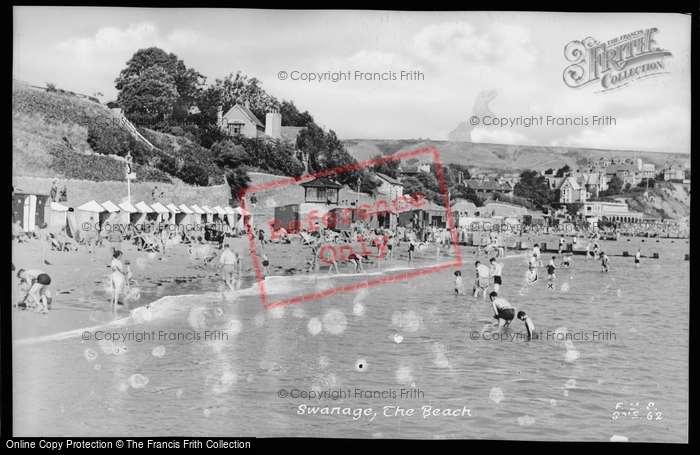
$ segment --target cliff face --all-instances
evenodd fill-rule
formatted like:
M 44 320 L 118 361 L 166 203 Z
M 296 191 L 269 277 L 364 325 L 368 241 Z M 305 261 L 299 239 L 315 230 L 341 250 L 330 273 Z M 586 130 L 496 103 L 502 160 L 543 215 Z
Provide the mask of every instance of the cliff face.
M 643 212 L 647 217 L 681 219 L 690 216 L 690 189 L 689 185 L 677 183 L 659 183 L 655 188 L 648 191 L 645 195 L 641 193 L 627 199 L 627 203 L 632 211 Z

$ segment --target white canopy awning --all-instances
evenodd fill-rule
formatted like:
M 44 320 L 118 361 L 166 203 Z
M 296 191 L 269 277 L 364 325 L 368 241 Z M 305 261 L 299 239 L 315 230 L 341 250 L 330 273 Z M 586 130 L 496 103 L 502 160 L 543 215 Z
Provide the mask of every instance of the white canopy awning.
M 149 207 L 146 203 L 142 201 L 138 203 L 137 203 L 135 207 L 137 208 L 139 212 L 144 213 L 152 213 L 155 211 Z
M 194 210 L 195 213 L 200 214 L 206 214 L 207 212 L 205 211 L 197 205 L 195 204 L 196 205 L 191 205 L 191 209 Z
M 107 201 L 101 204 L 108 212 L 116 212 L 120 211 L 120 208 L 116 205 L 110 201 Z
M 225 212 L 230 215 L 231 215 L 238 213 L 234 211 L 234 209 L 228 206 L 226 207 L 224 207 Z
M 182 204 L 179 207 L 179 208 L 183 213 L 190 214 L 194 213 L 194 211 L 188 208 L 186 205 Z
M 225 210 L 219 206 L 215 206 L 213 209 L 220 215 L 225 215 L 227 214 Z
M 120 209 L 126 212 L 130 212 L 134 213 L 138 212 L 138 209 L 131 204 L 130 202 L 126 201 L 119 204 L 118 205 Z
M 69 210 L 69 208 L 59 203 L 55 202 L 51 202 L 50 206 L 51 210 L 57 211 L 64 212 Z
M 99 213 L 106 211 L 100 204 L 93 200 L 91 201 L 86 203 L 82 205 L 77 208 L 79 210 L 89 211 Z
M 158 213 L 170 213 L 170 210 L 169 210 L 162 204 L 158 202 L 151 204 L 151 208 L 157 212 Z
M 181 210 L 172 203 L 170 203 L 165 207 L 173 213 L 181 213 Z
M 217 213 L 214 209 L 209 206 L 205 206 L 207 205 L 203 206 L 202 205 L 202 209 L 206 212 L 205 213 L 215 214 Z
M 247 216 L 250 214 L 240 207 L 237 207 L 233 209 L 235 213 L 239 214 L 240 215 Z

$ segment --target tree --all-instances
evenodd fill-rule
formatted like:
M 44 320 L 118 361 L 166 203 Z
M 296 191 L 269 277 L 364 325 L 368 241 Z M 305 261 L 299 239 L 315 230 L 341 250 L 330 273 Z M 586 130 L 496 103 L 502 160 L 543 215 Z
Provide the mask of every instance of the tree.
M 120 90 L 118 97 L 118 102 L 122 107 L 126 116 L 135 123 L 148 127 L 162 127 L 162 122 L 173 113 L 173 109 L 178 97 L 174 78 L 161 67 L 157 65 L 145 68 L 139 76 L 125 79 L 119 86 Z
M 549 189 L 546 178 L 535 171 L 529 170 L 521 173 L 520 180 L 514 187 L 514 195 L 528 199 L 539 209 L 541 209 L 549 205 L 554 199 L 554 192 Z
M 164 96 L 163 88 L 157 89 L 154 94 L 153 68 L 158 67 L 161 85 L 171 85 L 169 92 L 174 93 L 174 99 L 167 97 L 167 109 L 160 107 L 157 112 L 164 115 L 157 123 L 143 124 L 143 126 L 156 127 L 162 130 L 164 125 L 170 123 L 182 123 L 188 119 L 192 107 L 196 106 L 201 94 L 206 78 L 192 68 L 187 68 L 182 60 L 179 60 L 175 54 L 169 54 L 156 47 L 138 50 L 127 63 L 126 68 L 121 71 L 119 76 L 115 81 L 116 88 L 120 91 L 118 100 L 128 118 L 135 113 L 142 115 L 144 110 L 139 108 L 138 102 L 140 97 L 151 98 L 160 98 Z M 141 122 L 148 121 L 154 121 L 152 117 L 146 116 L 140 118 Z M 123 95 L 124 89 L 129 92 Z M 162 73 L 168 76 L 163 77 Z
M 568 165 L 564 165 L 563 167 L 558 169 L 556 173 L 555 177 L 563 177 L 572 170 L 570 168 Z
M 398 178 L 398 170 L 400 166 L 400 160 L 395 159 L 392 160 L 376 163 L 372 166 L 373 171 L 375 172 L 384 174 L 394 179 Z M 380 153 L 371 157 L 371 160 L 375 161 L 384 157 Z
M 224 170 L 226 180 L 230 188 L 232 198 L 238 200 L 240 191 L 251 186 L 251 180 L 243 166 L 244 164 L 241 156 L 245 153 L 242 147 L 227 142 L 223 144 L 216 144 L 220 147 L 217 148 L 218 154 L 214 161 L 217 165 Z
M 608 183 L 608 189 L 600 193 L 603 196 L 612 196 L 620 194 L 624 183 L 617 175 L 614 175 Z
M 283 100 L 280 106 L 279 111 L 282 117 L 282 126 L 293 126 L 304 127 L 314 122 L 313 117 L 306 110 L 303 114 L 298 110 L 293 101 L 289 101 Z
M 272 110 L 279 110 L 281 106 L 278 100 L 265 92 L 260 86 L 261 82 L 255 78 L 249 78 L 238 71 L 235 76 L 232 73 L 223 79 L 216 79 L 213 89 L 218 95 L 218 103 L 222 108 L 224 113 L 230 109 L 237 103 L 243 104 L 247 101 L 252 112 L 264 125 L 265 121 L 265 114 Z

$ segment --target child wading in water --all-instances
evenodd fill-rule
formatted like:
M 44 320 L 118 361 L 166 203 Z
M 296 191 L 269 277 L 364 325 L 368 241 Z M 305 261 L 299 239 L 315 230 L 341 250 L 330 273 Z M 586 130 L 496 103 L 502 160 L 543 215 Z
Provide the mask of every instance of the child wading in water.
M 538 335 L 535 331 L 535 326 L 532 320 L 527 315 L 524 311 L 518 311 L 517 318 L 525 323 L 526 328 L 528 336 L 528 340 L 538 339 Z
M 461 271 L 456 271 L 454 272 L 455 278 L 455 290 L 456 294 L 460 295 L 464 295 L 466 293 L 464 287 L 462 280 Z
M 554 261 L 556 258 L 556 256 L 552 256 L 552 258 L 549 263 L 547 267 L 548 275 L 548 280 L 553 280 L 556 278 L 555 275 L 555 266 Z

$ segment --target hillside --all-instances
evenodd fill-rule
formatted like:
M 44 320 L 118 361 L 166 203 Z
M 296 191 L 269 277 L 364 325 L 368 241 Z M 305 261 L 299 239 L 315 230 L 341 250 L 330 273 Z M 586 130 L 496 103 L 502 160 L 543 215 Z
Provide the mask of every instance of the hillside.
M 422 140 L 373 140 L 355 139 L 343 141 L 346 148 L 358 161 L 365 161 L 377 154 L 385 155 L 432 146 L 437 147 L 442 163 L 456 163 L 480 168 L 485 171 L 519 171 L 527 169 L 542 170 L 549 168 L 557 169 L 567 165 L 574 167 L 579 163 L 584 163 L 589 159 L 621 157 L 626 158 L 640 157 L 646 163 L 653 163 L 659 168 L 668 162 L 675 160 L 684 161 L 690 158 L 688 154 L 671 154 L 654 152 L 609 150 L 578 148 L 527 146 L 496 144 Z M 422 161 L 431 160 L 431 157 L 421 157 Z
M 12 138 L 13 176 L 56 178 L 102 181 L 120 181 L 124 179 L 122 161 L 113 156 L 95 153 L 88 141 L 88 126 L 92 124 L 109 131 L 120 132 L 122 136 L 129 135 L 121 124 L 120 117 L 107 107 L 93 101 L 64 93 L 40 90 L 12 81 Z M 133 165 L 139 180 L 149 182 L 178 182 L 178 179 L 158 169 L 153 165 L 146 163 Z M 195 145 L 186 139 L 148 131 L 142 131 L 159 140 L 159 144 L 166 147 L 165 152 L 177 152 L 184 144 Z
M 642 193 L 638 193 L 626 199 L 630 210 L 644 213 L 647 217 L 680 219 L 685 218 L 690 216 L 690 197 L 689 188 L 685 185 L 677 183 L 659 183 L 654 189 L 648 190 L 646 196 Z

